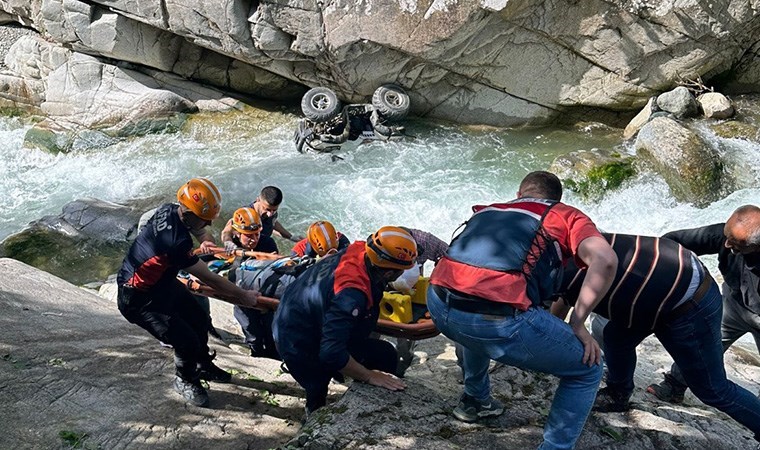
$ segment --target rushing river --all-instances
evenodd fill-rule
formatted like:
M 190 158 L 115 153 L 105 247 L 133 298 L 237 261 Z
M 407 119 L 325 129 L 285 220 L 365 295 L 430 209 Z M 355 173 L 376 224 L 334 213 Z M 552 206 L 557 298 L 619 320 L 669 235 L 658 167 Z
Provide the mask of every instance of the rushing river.
M 352 239 L 362 239 L 381 225 L 398 224 L 428 230 L 448 241 L 454 228 L 469 216 L 471 205 L 512 199 L 523 176 L 531 170 L 546 169 L 556 156 L 572 151 L 602 148 L 632 152 L 621 144 L 621 132 L 597 124 L 565 130 L 549 129 L 522 131 L 462 127 L 420 121 L 408 123 L 409 139 L 403 142 L 354 145 L 337 153 L 344 159 L 333 161 L 329 155 L 296 153 L 291 140 L 296 121 L 293 114 L 259 111 L 233 114 L 221 120 L 211 117 L 194 119 L 183 132 L 137 138 L 104 148 L 77 150 L 68 154 L 53 155 L 37 150 L 23 148 L 23 138 L 30 124 L 11 118 L 0 118 L 0 160 L 3 168 L 0 180 L 5 207 L 0 208 L 0 240 L 43 215 L 59 213 L 63 205 L 77 198 L 94 197 L 115 202 L 162 193 L 171 194 L 191 176 L 211 177 L 223 193 L 225 215 L 254 198 L 263 185 L 277 185 L 286 193 L 280 220 L 288 229 L 301 235 L 314 219 L 328 219 Z M 703 209 L 675 201 L 662 180 L 651 174 L 643 174 L 598 201 L 586 203 L 569 191 L 563 200 L 586 211 L 604 230 L 657 235 L 669 230 L 724 221 L 737 206 L 747 203 L 760 203 L 760 145 L 742 141 L 724 140 L 724 146 L 743 167 L 752 187 L 739 190 Z

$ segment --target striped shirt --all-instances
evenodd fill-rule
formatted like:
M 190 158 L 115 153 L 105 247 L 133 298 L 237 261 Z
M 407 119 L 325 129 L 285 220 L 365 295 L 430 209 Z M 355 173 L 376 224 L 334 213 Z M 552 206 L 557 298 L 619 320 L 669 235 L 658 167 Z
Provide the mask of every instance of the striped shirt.
M 608 241 L 617 255 L 619 261 L 616 275 L 610 289 L 593 311 L 606 318 L 621 323 L 628 328 L 652 328 L 664 317 L 694 291 L 699 282 L 703 269 L 693 253 L 671 240 L 656 237 L 603 233 L 604 238 Z M 576 265 L 571 263 L 565 269 L 559 295 L 571 306 L 575 303 L 587 270 L 579 270 Z

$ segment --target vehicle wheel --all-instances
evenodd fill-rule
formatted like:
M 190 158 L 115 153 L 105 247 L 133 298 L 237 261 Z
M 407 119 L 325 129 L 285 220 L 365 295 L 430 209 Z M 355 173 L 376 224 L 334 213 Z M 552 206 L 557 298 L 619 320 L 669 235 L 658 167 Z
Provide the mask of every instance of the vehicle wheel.
M 409 97 L 401 87 L 391 84 L 387 84 L 376 89 L 372 98 L 372 105 L 386 120 L 398 120 L 404 118 L 408 112 L 410 107 L 410 102 Z
M 304 116 L 308 119 L 315 122 L 326 122 L 337 116 L 341 111 L 341 104 L 334 91 L 328 88 L 321 87 L 317 87 L 311 89 L 304 94 L 301 101 L 301 106 Z

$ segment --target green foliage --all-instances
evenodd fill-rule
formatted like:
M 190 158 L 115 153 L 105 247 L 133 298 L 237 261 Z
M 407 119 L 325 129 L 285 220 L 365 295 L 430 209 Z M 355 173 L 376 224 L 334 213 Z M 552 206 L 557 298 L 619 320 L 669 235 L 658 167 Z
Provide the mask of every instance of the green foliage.
M 279 406 L 279 400 L 276 399 L 275 394 L 272 393 L 267 390 L 261 390 L 259 391 L 263 398 L 264 403 L 265 403 L 271 406 Z
M 623 440 L 623 436 L 621 432 L 614 428 L 607 426 L 600 428 L 600 432 L 610 437 L 616 441 L 618 441 L 618 442 Z
M 99 446 L 86 442 L 89 437 L 88 433 L 68 430 L 60 430 L 58 434 L 66 448 L 75 449 L 95 450 L 99 448 Z

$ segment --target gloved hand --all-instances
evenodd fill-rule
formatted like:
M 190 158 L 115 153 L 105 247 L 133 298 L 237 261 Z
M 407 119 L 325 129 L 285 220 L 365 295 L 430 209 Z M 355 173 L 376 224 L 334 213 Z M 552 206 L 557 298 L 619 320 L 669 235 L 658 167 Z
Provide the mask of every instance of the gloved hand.
M 237 248 L 236 244 L 234 242 L 230 241 L 224 241 L 224 249 L 226 253 L 230 254 L 234 252 Z

